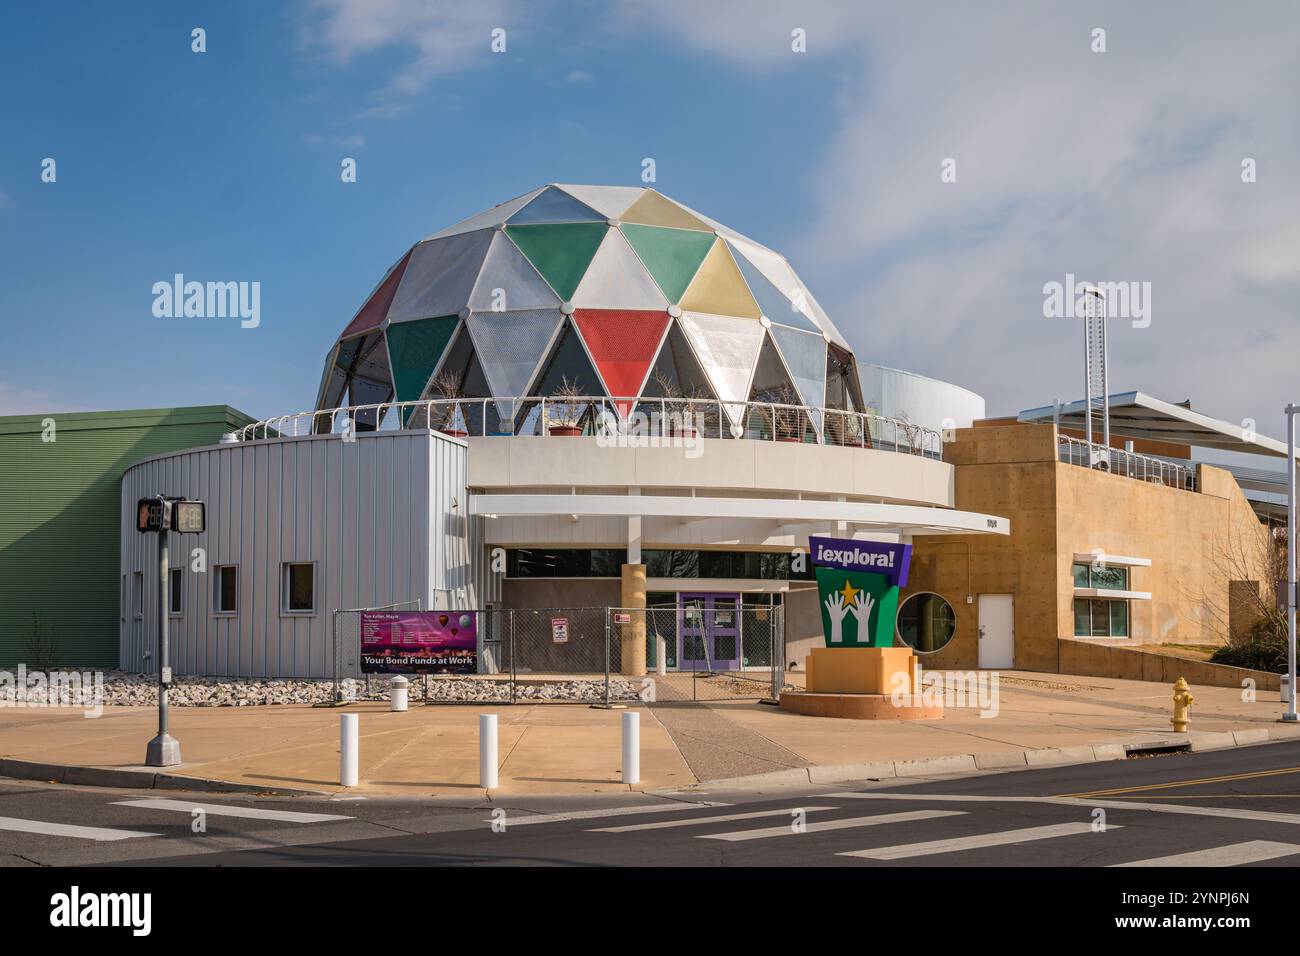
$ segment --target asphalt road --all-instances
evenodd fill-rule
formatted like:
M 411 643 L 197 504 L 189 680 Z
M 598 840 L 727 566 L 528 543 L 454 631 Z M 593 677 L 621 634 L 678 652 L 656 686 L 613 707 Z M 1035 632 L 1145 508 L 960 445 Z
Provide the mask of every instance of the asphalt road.
M 429 799 L 423 800 L 260 798 L 79 788 L 12 782 L 0 782 L 0 866 L 123 864 L 156 866 L 407 865 L 782 866 L 955 867 L 986 866 L 1292 866 L 1300 861 L 1300 741 L 1216 751 L 966 777 L 775 790 L 584 798 Z

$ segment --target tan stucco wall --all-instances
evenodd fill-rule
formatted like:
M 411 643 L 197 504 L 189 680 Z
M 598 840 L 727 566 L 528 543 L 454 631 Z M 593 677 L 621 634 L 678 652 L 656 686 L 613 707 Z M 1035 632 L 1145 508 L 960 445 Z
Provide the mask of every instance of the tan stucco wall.
M 1254 680 L 1256 691 L 1279 691 L 1281 675 L 1146 652 L 1138 648 L 1099 644 L 1086 640 L 1065 639 L 1060 642 L 1061 672 L 1076 675 L 1168 683 L 1172 687 L 1179 677 L 1185 678 L 1189 684 L 1241 688 L 1245 679 Z
M 1073 555 L 1100 549 L 1110 554 L 1151 559 L 1152 567 L 1131 569 L 1130 590 L 1152 592 L 1152 601 L 1130 601 L 1130 638 L 1104 642 L 1130 646 L 1152 642 L 1219 643 L 1227 636 L 1230 581 L 1243 576 L 1227 566 L 1222 554 L 1229 541 L 1240 552 L 1260 547 L 1267 534 L 1229 473 L 1204 465 L 1198 467 L 1198 492 L 1184 491 L 1056 462 L 1056 431 L 1053 425 L 1012 425 L 958 430 L 944 457 L 955 465 L 955 507 L 1010 518 L 1011 535 L 917 539 L 907 594 L 934 590 L 953 604 L 958 626 L 949 646 L 926 661 L 926 667 L 974 668 L 978 662 L 978 596 L 982 593 L 1014 594 L 1015 666 L 1022 669 L 1056 671 L 1060 668 L 1059 638 L 1073 638 Z

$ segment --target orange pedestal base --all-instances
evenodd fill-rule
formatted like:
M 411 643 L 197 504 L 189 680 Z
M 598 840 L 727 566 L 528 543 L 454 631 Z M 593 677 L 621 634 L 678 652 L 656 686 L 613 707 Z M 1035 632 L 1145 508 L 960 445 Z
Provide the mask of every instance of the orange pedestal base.
M 907 704 L 897 705 L 891 695 L 792 692 L 784 691 L 780 698 L 780 708 L 790 712 L 810 716 L 865 720 L 922 720 L 943 718 L 943 706 L 931 707 Z
M 807 692 L 783 692 L 779 701 L 782 709 L 805 715 L 853 719 L 894 720 L 936 719 L 943 716 L 943 706 L 923 706 L 911 693 L 918 661 L 910 648 L 837 648 L 814 648 L 807 659 Z M 906 695 L 897 700 L 893 697 L 897 690 Z

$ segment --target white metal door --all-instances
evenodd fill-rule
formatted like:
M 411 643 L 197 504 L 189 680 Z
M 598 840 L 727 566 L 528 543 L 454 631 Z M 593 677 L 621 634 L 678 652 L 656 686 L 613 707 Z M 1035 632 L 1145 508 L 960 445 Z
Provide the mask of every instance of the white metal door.
M 980 594 L 978 601 L 978 666 L 983 669 L 1012 669 L 1014 665 L 1014 615 L 1013 594 Z

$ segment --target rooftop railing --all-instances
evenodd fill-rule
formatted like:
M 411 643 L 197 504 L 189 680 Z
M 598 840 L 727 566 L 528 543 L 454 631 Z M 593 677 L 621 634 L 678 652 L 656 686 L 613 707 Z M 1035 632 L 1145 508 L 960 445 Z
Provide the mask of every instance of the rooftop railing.
M 1058 457 L 1061 462 L 1091 468 L 1134 479 L 1195 492 L 1195 472 L 1191 467 L 1155 457 L 1127 451 L 1063 435 L 1058 435 Z
M 240 442 L 314 434 L 431 429 L 457 437 L 503 436 L 549 438 L 579 435 L 614 437 L 619 435 L 679 443 L 697 438 L 759 440 L 857 447 L 898 452 L 942 460 L 942 435 L 937 431 L 902 420 L 865 413 L 787 404 L 756 402 L 731 403 L 708 399 L 583 396 L 545 397 L 533 396 L 512 398 L 468 398 L 379 403 L 300 412 L 249 424 L 235 433 Z

